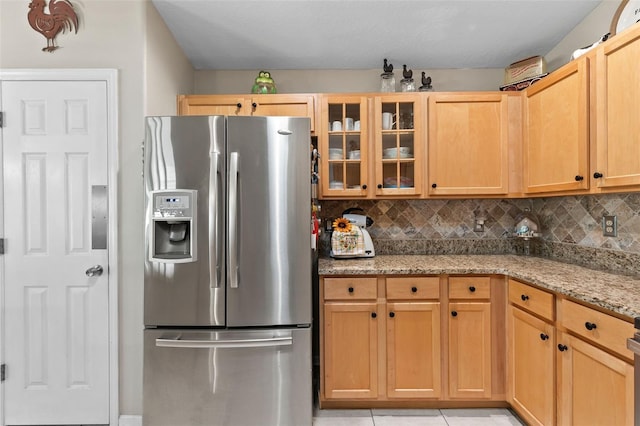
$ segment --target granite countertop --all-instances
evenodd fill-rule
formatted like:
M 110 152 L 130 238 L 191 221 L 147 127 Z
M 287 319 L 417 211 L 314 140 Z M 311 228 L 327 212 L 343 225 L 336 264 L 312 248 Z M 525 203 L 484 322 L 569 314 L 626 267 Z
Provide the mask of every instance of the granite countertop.
M 598 271 L 575 265 L 542 258 L 511 255 L 380 255 L 373 258 L 345 259 L 319 258 L 319 275 L 360 275 L 431 274 L 500 274 L 509 276 L 597 306 L 631 318 L 640 317 L 640 277 L 633 277 Z

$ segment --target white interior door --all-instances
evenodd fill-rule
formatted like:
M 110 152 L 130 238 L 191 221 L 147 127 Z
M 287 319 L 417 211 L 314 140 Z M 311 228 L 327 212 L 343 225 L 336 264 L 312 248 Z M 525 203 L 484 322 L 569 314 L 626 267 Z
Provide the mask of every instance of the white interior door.
M 109 424 L 109 306 L 108 251 L 99 237 L 106 230 L 96 226 L 108 213 L 95 210 L 96 204 L 105 207 L 106 201 L 92 196 L 92 192 L 107 184 L 107 90 L 105 81 L 2 81 L 4 187 L 5 271 L 5 362 L 7 366 L 5 389 L 4 419 L 6 425 L 83 424 Z M 99 264 L 105 272 L 90 277 L 85 271 Z

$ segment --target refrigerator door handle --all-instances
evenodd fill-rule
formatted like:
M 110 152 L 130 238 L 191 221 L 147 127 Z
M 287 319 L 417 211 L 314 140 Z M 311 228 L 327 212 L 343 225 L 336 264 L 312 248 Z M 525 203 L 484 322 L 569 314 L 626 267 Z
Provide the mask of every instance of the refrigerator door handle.
M 286 336 L 284 337 L 276 337 L 261 339 L 242 339 L 220 340 L 210 340 L 182 339 L 178 338 L 172 339 L 156 338 L 156 347 L 208 349 L 217 348 L 241 348 L 264 347 L 272 347 L 293 345 L 293 336 Z
M 239 161 L 239 152 L 231 152 L 229 160 L 229 180 L 228 189 L 229 193 L 228 198 L 228 246 L 229 288 L 238 288 L 238 249 L 237 245 L 238 237 L 238 183 Z
M 217 152 L 211 152 L 211 159 L 210 177 L 209 188 L 209 207 L 208 212 L 209 218 L 209 245 L 210 255 L 208 260 L 209 262 L 210 288 L 218 288 L 220 284 L 220 258 L 221 254 L 220 247 L 219 216 L 221 212 L 218 199 L 219 189 L 219 172 L 220 154 Z

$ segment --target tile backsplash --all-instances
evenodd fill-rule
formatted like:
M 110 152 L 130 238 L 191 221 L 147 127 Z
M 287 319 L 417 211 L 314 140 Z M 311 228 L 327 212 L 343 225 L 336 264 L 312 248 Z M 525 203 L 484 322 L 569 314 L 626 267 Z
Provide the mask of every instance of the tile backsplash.
M 465 199 L 443 200 L 355 200 L 323 201 L 321 218 L 328 220 L 341 216 L 342 212 L 349 207 L 359 207 L 375 222 L 369 229 L 377 254 L 451 254 L 458 253 L 479 254 L 502 253 L 522 253 L 524 249 L 524 240 L 514 237 L 515 218 L 528 207 L 538 218 L 541 226 L 541 237 L 531 241 L 531 254 L 570 261 L 601 269 L 610 269 L 618 272 L 636 274 L 640 272 L 640 193 L 593 195 L 526 199 Z M 617 216 L 618 237 L 603 237 L 601 222 L 604 214 Z M 477 211 L 486 217 L 484 232 L 474 232 L 474 222 Z M 329 244 L 329 232 L 324 232 L 323 247 L 326 251 Z

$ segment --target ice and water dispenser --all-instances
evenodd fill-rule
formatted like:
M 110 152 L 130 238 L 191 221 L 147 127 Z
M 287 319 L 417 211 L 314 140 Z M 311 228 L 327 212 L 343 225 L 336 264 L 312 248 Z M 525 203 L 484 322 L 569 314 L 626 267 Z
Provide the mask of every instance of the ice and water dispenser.
M 182 263 L 193 262 L 197 260 L 197 242 L 196 237 L 197 225 L 196 221 L 197 213 L 197 190 L 162 190 L 151 192 L 151 224 L 152 228 L 149 255 L 150 261 L 168 263 Z

